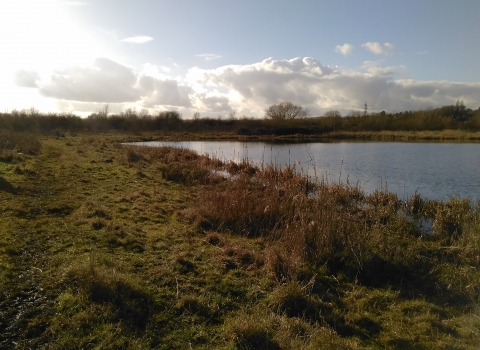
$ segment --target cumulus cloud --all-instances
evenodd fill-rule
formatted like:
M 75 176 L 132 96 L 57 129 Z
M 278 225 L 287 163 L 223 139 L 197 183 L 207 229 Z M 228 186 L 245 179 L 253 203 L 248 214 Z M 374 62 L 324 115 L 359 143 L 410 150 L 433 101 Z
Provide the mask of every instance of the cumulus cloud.
M 143 64 L 142 69 L 139 74 L 141 76 L 145 75 L 153 77 L 162 80 L 166 80 L 171 79 L 171 77 L 165 73 L 171 73 L 171 68 L 164 66 L 159 66 L 148 63 L 144 63 L 146 64 Z
M 362 44 L 362 47 L 375 54 L 381 54 L 383 50 L 381 45 L 377 42 L 368 42 L 364 44 Z
M 38 73 L 34 71 L 30 71 L 20 70 L 14 73 L 14 84 L 20 87 L 37 88 L 38 86 L 36 82 L 41 79 Z
M 394 52 L 395 48 L 395 46 L 393 44 L 389 43 L 385 43 L 384 45 L 383 52 L 388 55 L 388 54 L 392 54 Z
M 222 57 L 221 55 L 205 53 L 201 54 L 197 54 L 196 57 L 199 57 L 205 60 L 206 61 L 214 60 Z
M 261 62 L 248 65 L 230 65 L 208 70 L 193 68 L 188 73 L 187 80 L 205 87 L 212 87 L 229 91 L 231 96 L 237 94 L 239 98 L 229 100 L 229 105 L 237 110 L 244 108 L 241 113 L 262 117 L 261 111 L 270 105 L 282 101 L 291 101 L 309 109 L 312 115 L 318 115 L 332 109 L 339 110 L 343 113 L 362 107 L 366 100 L 371 111 L 380 110 L 398 111 L 446 105 L 453 103 L 459 98 L 463 99 L 466 105 L 479 105 L 480 83 L 458 83 L 442 81 L 429 81 L 425 82 L 400 79 L 395 79 L 395 75 L 405 70 L 404 66 L 388 67 L 381 67 L 382 62 L 365 62 L 362 71 L 344 71 L 323 65 L 315 59 L 307 57 L 288 60 L 277 60 L 269 58 Z
M 123 42 L 139 44 L 147 43 L 148 42 L 154 40 L 154 38 L 149 36 L 136 36 L 132 37 L 128 37 L 121 40 Z
M 282 100 L 288 100 L 304 104 L 313 104 L 322 100 L 322 96 L 316 92 L 313 84 L 320 79 L 334 74 L 334 70 L 323 65 L 313 58 L 296 58 L 289 60 L 276 60 L 269 58 L 261 62 L 250 65 L 230 65 L 211 70 L 191 69 L 187 78 L 202 84 L 221 87 L 236 91 L 243 101 L 252 100 L 263 106 L 276 103 Z
M 382 66 L 383 60 L 378 61 L 364 61 L 361 67 L 368 73 L 372 76 L 376 76 L 378 77 L 383 76 L 388 78 L 394 75 L 400 74 L 406 70 L 406 68 L 404 65 L 396 66 Z
M 185 107 L 190 107 L 191 105 L 189 95 L 192 91 L 191 87 L 180 85 L 178 81 L 172 79 L 168 80 L 162 80 L 149 76 L 144 76 L 140 78 L 139 83 L 140 88 L 143 93 L 142 100 L 143 98 L 143 105 L 147 107 L 151 107 L 159 105 L 163 105 Z
M 382 54 L 387 55 L 392 54 L 395 49 L 394 45 L 390 43 L 386 43 L 382 46 L 380 43 L 376 42 L 368 42 L 362 45 L 366 50 L 378 55 Z
M 43 96 L 60 99 L 87 102 L 103 102 L 108 103 L 134 101 L 138 100 L 140 97 L 139 91 L 135 90 L 136 77 L 132 69 L 105 58 L 97 58 L 92 67 L 73 67 L 68 69 L 56 71 L 49 82 L 39 90 Z
M 342 45 L 337 45 L 335 48 L 335 52 L 339 53 L 345 56 L 349 55 L 352 53 L 353 49 L 353 45 L 346 43 Z
M 220 95 L 215 95 L 199 94 L 198 97 L 201 102 L 202 102 L 203 106 L 202 110 L 205 110 L 214 113 L 223 113 L 227 112 L 227 113 L 232 111 L 232 107 L 230 105 L 230 101 L 228 97 Z
M 190 116 L 196 110 L 205 115 L 225 114 L 235 110 L 240 115 L 263 117 L 265 108 L 281 101 L 290 101 L 310 110 L 312 116 L 321 115 L 329 110 L 339 110 L 343 115 L 353 110 L 360 110 L 367 101 L 370 111 L 405 111 L 454 104 L 457 99 L 463 100 L 466 106 L 476 108 L 480 106 L 480 83 L 463 83 L 444 81 L 419 81 L 396 78 L 405 74 L 407 68 L 403 66 L 386 66 L 384 61 L 366 61 L 359 70 L 343 70 L 336 67 L 330 67 L 311 57 L 305 57 L 286 60 L 266 59 L 260 62 L 244 65 L 227 65 L 212 69 L 191 68 L 185 76 L 175 77 L 168 76 L 162 66 L 146 64 L 140 72 L 105 58 L 97 59 L 91 67 L 74 67 L 57 71 L 43 87 L 36 86 L 38 76 L 35 72 L 19 71 L 14 75 L 17 86 L 37 87 L 41 95 L 64 101 L 61 105 L 84 110 L 94 108 L 92 112 L 107 102 L 116 108 L 150 108 L 160 110 L 175 108 Z
M 105 58 L 98 58 L 91 67 L 73 67 L 68 69 L 56 71 L 47 84 L 39 89 L 41 95 L 75 103 L 70 105 L 80 106 L 84 109 L 99 103 L 136 104 L 140 107 L 175 106 L 187 108 L 191 106 L 190 95 L 193 91 L 191 87 L 185 85 L 171 77 L 159 73 L 169 71 L 168 67 L 145 64 L 140 73 L 135 73 L 133 69 Z M 35 74 L 26 72 L 18 72 L 17 77 L 17 85 L 25 86 L 34 84 Z

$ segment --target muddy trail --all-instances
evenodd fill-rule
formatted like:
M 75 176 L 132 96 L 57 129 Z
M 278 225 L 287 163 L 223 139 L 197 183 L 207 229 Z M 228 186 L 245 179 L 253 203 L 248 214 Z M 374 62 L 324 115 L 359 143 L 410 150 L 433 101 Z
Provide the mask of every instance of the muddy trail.
M 48 318 L 51 314 L 53 301 L 45 295 L 42 286 L 42 281 L 39 275 L 43 270 L 37 266 L 42 266 L 38 258 L 38 247 L 32 246 L 20 248 L 19 255 L 13 259 L 16 267 L 12 272 L 12 278 L 6 285 L 2 286 L 0 298 L 0 349 L 29 348 L 37 348 L 42 345 L 41 337 L 48 326 Z M 34 317 L 38 321 L 35 323 L 30 323 Z M 39 322 L 38 319 L 45 320 Z
M 6 224 L 11 230 L 7 233 L 10 239 L 7 254 L 3 255 L 3 264 L 8 266 L 8 270 L 3 272 L 3 282 L 0 288 L 0 349 L 19 349 L 38 348 L 46 343 L 42 340 L 48 327 L 48 320 L 53 315 L 54 296 L 48 296 L 43 286 L 45 282 L 45 272 L 48 268 L 48 254 L 45 242 L 47 237 L 38 228 L 37 220 L 41 217 L 40 221 L 49 220 L 55 225 L 54 221 L 50 218 L 46 209 L 50 203 L 55 202 L 52 189 L 52 181 L 46 181 L 44 159 L 40 156 L 34 162 L 34 171 L 24 174 L 27 178 L 25 181 L 13 184 L 15 189 L 7 199 L 3 211 L 13 213 L 16 219 Z M 4 214 L 0 220 L 6 220 Z

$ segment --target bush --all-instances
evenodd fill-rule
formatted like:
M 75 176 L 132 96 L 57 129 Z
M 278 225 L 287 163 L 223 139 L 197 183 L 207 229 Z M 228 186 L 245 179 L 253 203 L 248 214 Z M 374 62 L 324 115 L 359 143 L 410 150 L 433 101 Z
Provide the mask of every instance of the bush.
M 20 132 L 8 131 L 4 130 L 0 130 L 0 153 L 4 153 L 6 151 L 12 151 L 16 153 L 37 154 L 41 151 L 41 143 L 36 135 L 32 133 Z

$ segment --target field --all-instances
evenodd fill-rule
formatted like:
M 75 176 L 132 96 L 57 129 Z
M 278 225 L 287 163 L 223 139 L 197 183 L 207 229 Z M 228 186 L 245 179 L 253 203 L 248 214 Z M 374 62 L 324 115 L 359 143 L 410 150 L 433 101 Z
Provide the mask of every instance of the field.
M 413 349 L 478 349 L 480 345 L 480 210 L 477 203 L 455 197 L 446 202 L 432 201 L 415 196 L 404 202 L 391 193 L 378 192 L 367 196 L 358 188 L 306 179 L 293 168 L 257 168 L 247 163 L 224 163 L 182 149 L 126 147 L 120 142 L 149 139 L 156 135 L 61 133 L 51 136 L 9 131 L 0 134 L 0 349 Z

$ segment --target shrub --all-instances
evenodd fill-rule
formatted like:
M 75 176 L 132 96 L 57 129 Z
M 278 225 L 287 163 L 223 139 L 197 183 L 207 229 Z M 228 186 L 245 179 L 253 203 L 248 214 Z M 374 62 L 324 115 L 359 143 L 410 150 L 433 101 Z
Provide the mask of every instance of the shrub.
M 33 155 L 39 153 L 41 149 L 41 142 L 35 134 L 31 133 L 21 132 L 17 132 L 5 130 L 0 130 L 0 161 L 10 163 L 14 162 L 19 158 L 19 154 L 21 153 Z
M 203 167 L 197 166 L 190 165 L 192 164 L 175 162 L 164 165 L 163 164 L 158 166 L 158 169 L 162 175 L 163 178 L 167 180 L 188 185 L 201 184 L 205 184 L 210 182 L 211 178 L 215 177 L 213 176 L 209 170 Z

